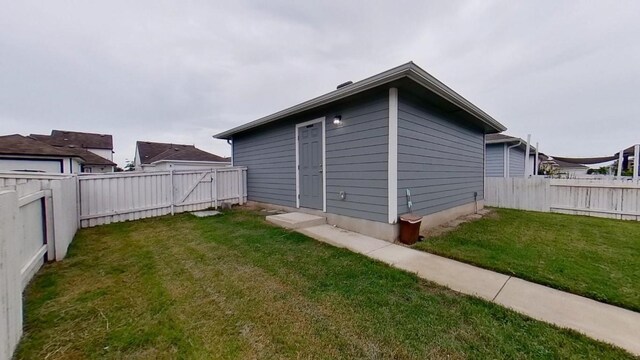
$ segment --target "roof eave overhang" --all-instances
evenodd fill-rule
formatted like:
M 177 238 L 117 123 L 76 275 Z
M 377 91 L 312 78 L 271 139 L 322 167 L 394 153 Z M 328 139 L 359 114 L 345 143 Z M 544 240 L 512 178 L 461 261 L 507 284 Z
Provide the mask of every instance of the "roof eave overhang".
M 212 137 L 220 139 L 229 139 L 235 134 L 244 131 L 305 111 L 337 101 L 374 88 L 406 77 L 416 82 L 472 115 L 490 128 L 498 132 L 505 131 L 506 127 L 459 95 L 413 63 L 410 62 L 334 91 L 278 112 L 215 135 Z
M 518 144 L 522 146 L 520 147 L 526 150 L 526 141 L 522 139 L 514 138 L 512 139 L 508 139 L 488 140 L 486 141 L 486 145 L 499 144 Z M 536 151 L 535 147 L 531 145 L 529 145 L 532 151 Z
M 523 140 L 515 139 L 501 139 L 497 140 L 488 140 L 487 139 L 486 144 L 494 144 L 509 143 L 513 143 L 524 142 Z
M 88 162 L 84 161 L 84 165 L 89 166 L 117 166 L 117 164 L 113 163 L 96 163 Z

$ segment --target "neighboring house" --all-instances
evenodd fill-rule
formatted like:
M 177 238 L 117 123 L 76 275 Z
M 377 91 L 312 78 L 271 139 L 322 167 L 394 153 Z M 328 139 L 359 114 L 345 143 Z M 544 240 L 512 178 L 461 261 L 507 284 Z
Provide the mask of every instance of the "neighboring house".
M 553 161 L 557 162 L 561 173 L 568 175 L 571 177 L 582 176 L 586 174 L 589 169 L 586 165 L 598 165 L 613 161 L 612 167 L 615 169 L 615 174 L 610 174 L 618 176 L 631 173 L 637 180 L 640 170 L 634 165 L 636 159 L 640 157 L 640 143 L 629 147 L 611 156 L 587 157 L 566 157 L 552 156 Z M 619 163 L 621 163 L 622 167 L 618 167 Z
M 135 158 L 134 162 L 136 170 L 149 171 L 184 170 L 194 170 L 209 169 L 228 166 L 231 164 L 229 158 L 224 158 L 217 155 L 206 152 L 197 148 L 193 145 L 176 144 L 141 141 L 137 141 Z
M 30 137 L 55 147 L 72 149 L 85 160 L 83 164 L 82 172 L 89 173 L 103 173 L 115 171 L 116 164 L 113 161 L 113 140 L 112 135 L 58 130 L 52 130 L 50 135 L 31 134 Z
M 562 175 L 566 175 L 571 178 L 573 177 L 587 175 L 589 167 L 585 165 L 568 162 L 553 158 L 553 162 L 557 165 L 556 167 L 556 174 Z
M 539 171 L 541 175 L 552 175 L 557 173 L 558 171 L 559 165 L 553 161 L 550 157 L 543 153 L 539 152 L 538 157 L 539 167 Z
M 24 171 L 37 172 L 64 173 L 68 174 L 81 172 L 81 167 L 85 160 L 73 149 L 53 146 L 30 137 L 15 134 L 13 135 L 0 136 L 0 171 Z
M 505 127 L 415 64 L 411 62 L 355 83 L 346 83 L 329 93 L 216 135 L 215 138 L 231 140 L 233 165 L 247 167 L 247 189 L 249 201 L 265 204 L 290 211 L 295 209 L 326 216 L 329 223 L 387 240 L 394 240 L 397 236 L 398 215 L 409 212 L 425 216 L 422 226 L 432 226 L 483 207 L 484 167 L 484 134 L 504 131 Z
M 582 177 L 587 174 L 589 167 L 581 164 L 560 160 L 565 158 L 550 157 L 543 153 L 539 153 L 539 157 L 540 169 L 544 174 L 559 177 L 570 177 L 568 178 Z M 589 158 L 593 160 L 598 158 Z M 588 159 L 587 157 L 582 159 Z
M 486 177 L 522 177 L 536 174 L 535 167 L 535 148 L 530 145 L 529 166 L 529 170 L 525 172 L 526 156 L 526 141 L 522 139 L 502 134 L 488 134 L 486 137 Z

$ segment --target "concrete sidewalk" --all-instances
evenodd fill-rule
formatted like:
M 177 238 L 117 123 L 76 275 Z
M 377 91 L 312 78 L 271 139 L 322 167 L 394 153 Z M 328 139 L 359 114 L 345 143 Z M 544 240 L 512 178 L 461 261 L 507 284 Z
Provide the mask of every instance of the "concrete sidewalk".
M 326 224 L 296 229 L 301 233 L 318 240 L 362 254 L 400 269 L 415 273 L 420 277 L 465 294 L 476 296 L 512 309 L 533 318 L 567 328 L 576 330 L 590 337 L 619 346 L 636 355 L 640 355 L 640 313 L 613 306 L 506 275 L 483 269 L 460 262 L 337 228 Z

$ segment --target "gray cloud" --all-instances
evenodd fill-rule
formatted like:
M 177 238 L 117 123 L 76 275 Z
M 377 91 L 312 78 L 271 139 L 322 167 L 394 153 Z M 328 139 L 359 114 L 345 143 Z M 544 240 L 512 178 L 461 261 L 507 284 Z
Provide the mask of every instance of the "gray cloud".
M 581 156 L 609 154 L 640 140 L 640 102 L 637 95 L 640 84 L 640 46 L 640 24 L 635 17 L 640 11 L 639 1 L 594 2 L 580 1 L 482 1 L 351 1 L 298 2 L 278 1 L 240 1 L 217 4 L 205 1 L 173 2 L 142 1 L 130 2 L 5 2 L 0 20 L 0 133 L 48 133 L 52 128 L 110 133 L 115 137 L 116 159 L 120 164 L 133 157 L 135 139 L 191 143 L 224 156 L 230 152 L 226 142 L 213 140 L 210 135 L 326 92 L 345 80 L 358 80 L 411 59 L 508 126 L 510 134 L 524 137 L 529 132 L 546 153 Z

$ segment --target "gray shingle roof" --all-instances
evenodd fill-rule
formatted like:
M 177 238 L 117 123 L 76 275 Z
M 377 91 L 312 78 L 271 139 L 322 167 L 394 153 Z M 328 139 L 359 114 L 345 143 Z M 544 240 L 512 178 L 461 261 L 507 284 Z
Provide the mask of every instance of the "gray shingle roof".
M 75 157 L 83 159 L 83 165 L 96 165 L 115 166 L 116 164 L 109 160 L 101 157 L 84 149 L 75 147 L 63 146 L 54 146 L 30 136 L 24 136 L 17 134 L 0 136 L 0 154 L 5 155 L 51 156 L 56 157 Z
M 46 142 L 51 145 L 56 146 L 64 146 L 73 145 L 80 148 L 104 149 L 113 150 L 113 142 L 112 135 L 106 134 L 89 133 L 81 132 L 58 130 L 52 130 L 51 135 L 47 135 L 31 134 L 30 136 L 38 140 Z
M 71 151 L 84 160 L 84 165 L 96 165 L 113 166 L 118 165 L 109 160 L 91 152 L 85 149 L 77 148 L 71 148 L 67 147 L 67 149 Z
M 17 134 L 0 136 L 0 154 L 7 155 L 22 155 L 45 156 L 70 157 L 81 157 L 71 149 L 52 146 L 44 142 L 39 141 L 31 137 L 28 137 Z
M 217 162 L 228 162 L 229 160 L 214 154 L 209 153 L 199 149 L 192 145 L 179 144 L 163 143 L 143 141 L 138 141 L 136 144 L 140 158 L 140 163 L 145 164 L 149 164 L 160 161 L 172 160 L 183 161 L 194 161 Z
M 319 107 L 386 84 L 405 78 L 413 81 L 427 91 L 431 91 L 443 99 L 459 108 L 495 131 L 505 131 L 506 127 L 421 68 L 413 62 L 409 62 L 365 79 L 350 84 L 328 93 L 283 110 L 234 128 L 215 135 L 214 138 L 225 139 L 230 139 L 234 134 L 282 119 L 286 117 Z

